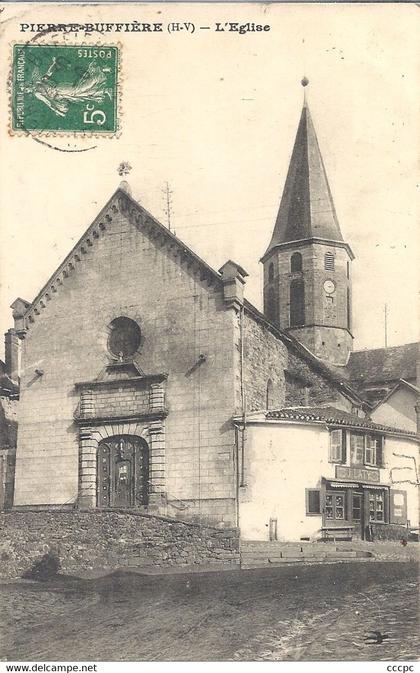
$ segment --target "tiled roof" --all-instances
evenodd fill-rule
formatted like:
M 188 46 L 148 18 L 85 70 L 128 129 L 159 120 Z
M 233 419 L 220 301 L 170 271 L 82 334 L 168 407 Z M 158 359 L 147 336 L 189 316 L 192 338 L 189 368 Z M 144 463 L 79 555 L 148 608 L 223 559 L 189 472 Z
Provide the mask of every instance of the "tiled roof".
M 325 407 L 295 407 L 272 410 L 265 412 L 265 416 L 267 420 L 276 420 L 274 419 L 306 421 L 309 422 L 318 421 L 341 426 L 374 430 L 383 432 L 403 434 L 407 435 L 416 436 L 416 433 L 402 429 L 401 430 L 388 426 L 378 424 L 366 418 L 362 418 L 331 406 Z
M 384 348 L 356 351 L 351 353 L 347 367 L 350 381 L 356 385 L 389 382 L 396 381 L 400 379 L 411 380 L 416 379 L 416 363 L 419 356 L 419 343 L 415 342 L 399 346 Z

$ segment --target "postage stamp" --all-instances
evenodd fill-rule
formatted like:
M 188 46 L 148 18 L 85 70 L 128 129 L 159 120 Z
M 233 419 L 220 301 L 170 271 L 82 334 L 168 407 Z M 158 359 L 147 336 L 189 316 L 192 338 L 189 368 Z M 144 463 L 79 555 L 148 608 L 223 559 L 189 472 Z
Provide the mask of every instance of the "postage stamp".
M 11 117 L 13 131 L 96 133 L 115 133 L 118 128 L 118 96 L 119 48 L 115 46 L 81 46 L 34 44 L 15 44 L 13 48 L 12 68 Z

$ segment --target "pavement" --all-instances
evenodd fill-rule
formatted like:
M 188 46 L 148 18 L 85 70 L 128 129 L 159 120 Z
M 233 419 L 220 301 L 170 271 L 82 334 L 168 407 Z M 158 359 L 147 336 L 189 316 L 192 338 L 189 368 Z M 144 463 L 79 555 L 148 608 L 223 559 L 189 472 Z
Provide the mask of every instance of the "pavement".
M 151 575 L 127 569 L 94 579 L 60 576 L 45 582 L 11 581 L 0 584 L 0 656 L 3 660 L 68 661 L 196 661 L 405 660 L 416 659 L 420 648 L 418 616 L 418 567 L 416 562 L 372 562 L 366 563 L 353 562 L 257 569 Z M 378 631 L 386 636 L 381 644 L 370 644 L 368 635 L 371 631 Z

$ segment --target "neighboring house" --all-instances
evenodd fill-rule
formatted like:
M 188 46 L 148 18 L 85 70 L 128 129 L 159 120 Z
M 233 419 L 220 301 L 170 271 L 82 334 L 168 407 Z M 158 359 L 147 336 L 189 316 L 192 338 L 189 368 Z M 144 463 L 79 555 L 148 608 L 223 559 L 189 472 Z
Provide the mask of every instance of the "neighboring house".
M 384 348 L 368 349 L 352 352 L 347 365 L 348 379 L 351 384 L 373 407 L 383 400 L 389 393 L 402 379 L 409 384 L 416 385 L 417 375 L 416 367 L 419 361 L 419 343 L 415 342 L 398 346 Z
M 397 428 L 401 428 L 410 431 L 415 432 L 417 427 L 417 420 L 416 405 L 420 395 L 420 389 L 416 386 L 402 379 L 401 379 L 373 409 L 370 415 L 371 419 L 375 422 L 385 424 Z
M 403 429 L 392 432 L 362 418 L 372 407 L 359 380 L 363 367 L 352 354 L 351 265 L 354 255 L 342 236 L 310 114 L 306 103 L 303 109 L 273 236 L 264 257 L 264 314 L 243 298 L 247 272 L 230 259 L 216 272 L 132 198 L 127 183 L 122 184 L 32 302 L 18 298 L 12 305 L 15 327 L 7 333 L 10 371 L 20 376 L 19 431 L 16 468 L 14 508 L 40 507 L 133 508 L 226 526 L 239 525 L 245 534 L 264 534 L 269 509 L 285 536 L 311 535 L 322 523 L 321 512 L 308 519 L 298 506 L 299 526 L 287 494 L 302 498 L 306 488 L 320 489 L 320 507 L 327 507 L 328 480 L 354 483 L 355 496 L 367 497 L 366 485 L 381 494 L 390 513 L 392 496 L 384 467 L 372 468 L 379 481 L 364 470 L 356 477 L 352 470 L 362 462 L 348 463 L 349 476 L 337 476 L 335 466 L 326 459 L 330 424 L 322 419 L 314 423 L 293 417 L 284 424 L 281 410 L 291 407 L 334 408 L 334 414 L 346 414 L 346 432 L 359 427 L 387 437 L 386 446 L 397 440 L 415 447 L 415 437 Z M 267 497 L 270 489 L 270 504 L 257 515 L 258 501 Z M 409 496 L 410 521 L 417 521 Z M 362 503 L 368 513 L 369 498 Z
M 346 537 L 351 529 L 353 537 L 363 539 L 401 539 L 407 527 L 417 528 L 419 524 L 418 501 L 418 440 L 415 433 L 381 425 L 331 407 L 317 408 L 298 407 L 251 414 L 247 420 L 247 448 L 240 476 L 239 521 L 242 538 L 253 540 L 303 540 L 337 536 Z M 237 423 L 240 427 L 243 419 L 237 419 Z
M 14 479 L 17 436 L 17 417 L 19 394 L 19 386 L 10 377 L 7 371 L 7 356 L 6 363 L 0 360 L 0 509 L 8 509 L 12 507 L 13 503 Z

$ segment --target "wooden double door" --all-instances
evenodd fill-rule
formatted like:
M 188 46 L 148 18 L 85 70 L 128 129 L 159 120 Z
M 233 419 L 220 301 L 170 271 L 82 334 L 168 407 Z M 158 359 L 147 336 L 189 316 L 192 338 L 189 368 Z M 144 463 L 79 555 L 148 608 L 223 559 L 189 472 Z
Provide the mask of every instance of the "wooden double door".
M 146 505 L 148 501 L 149 487 L 149 449 L 146 441 L 139 437 L 127 435 L 119 435 L 101 441 L 98 447 L 97 462 L 97 507 L 110 507 L 127 508 Z

